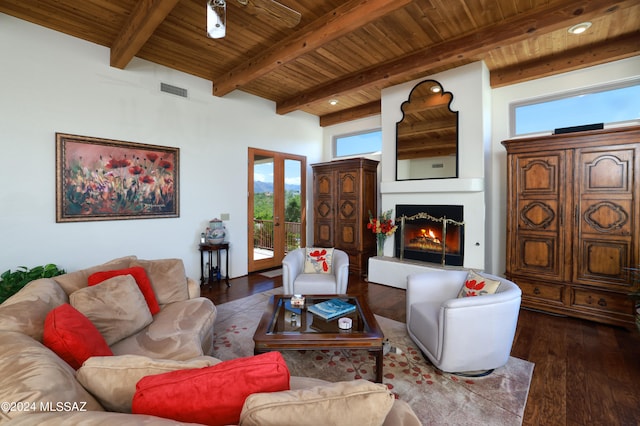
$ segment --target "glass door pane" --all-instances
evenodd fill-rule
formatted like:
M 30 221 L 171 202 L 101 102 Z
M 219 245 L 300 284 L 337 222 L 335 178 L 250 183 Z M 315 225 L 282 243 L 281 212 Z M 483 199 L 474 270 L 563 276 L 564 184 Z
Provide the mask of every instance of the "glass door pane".
M 274 167 L 275 169 L 274 157 L 256 154 L 253 163 L 253 229 L 254 241 L 253 246 L 254 260 L 257 261 L 274 257 Z
M 302 196 L 301 185 L 302 165 L 300 160 L 285 159 L 284 164 L 285 212 L 285 251 L 288 252 L 301 247 L 302 226 L 302 204 L 301 200 Z

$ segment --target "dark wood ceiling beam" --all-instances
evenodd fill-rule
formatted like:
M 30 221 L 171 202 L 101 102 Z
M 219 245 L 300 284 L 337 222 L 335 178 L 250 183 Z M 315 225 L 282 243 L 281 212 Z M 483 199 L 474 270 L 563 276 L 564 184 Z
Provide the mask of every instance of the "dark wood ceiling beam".
M 267 49 L 260 54 L 244 62 L 214 81 L 213 94 L 217 96 L 223 96 L 293 60 L 357 29 L 411 3 L 412 0 L 353 0 L 342 5 Z
M 320 117 L 320 126 L 324 127 L 344 122 L 376 115 L 381 114 L 381 101 L 380 100 L 350 108 L 324 115 Z
M 179 0 L 139 0 L 126 23 L 112 44 L 110 54 L 110 65 L 117 68 L 124 69 L 127 65 L 138 52 L 151 36 L 158 26 L 160 25 L 173 9 Z M 203 0 L 203 16 L 206 12 L 205 5 Z
M 586 64 L 593 66 L 630 57 L 640 55 L 640 32 L 636 32 L 626 36 L 589 46 L 579 48 L 551 57 L 547 57 L 505 68 L 492 71 L 490 77 L 490 83 L 492 87 L 500 87 L 566 72 L 584 68 Z
M 464 60 L 471 60 L 501 46 L 521 41 L 530 37 L 553 31 L 586 20 L 594 18 L 623 6 L 635 4 L 636 0 L 617 1 L 599 0 L 572 0 L 536 9 L 530 12 L 517 15 L 498 24 L 489 26 L 451 40 L 437 44 L 382 64 L 307 90 L 277 104 L 277 114 L 285 114 L 312 104 L 325 101 L 347 93 L 377 86 L 384 85 L 392 78 L 408 77 L 419 72 L 427 75 L 432 70 Z

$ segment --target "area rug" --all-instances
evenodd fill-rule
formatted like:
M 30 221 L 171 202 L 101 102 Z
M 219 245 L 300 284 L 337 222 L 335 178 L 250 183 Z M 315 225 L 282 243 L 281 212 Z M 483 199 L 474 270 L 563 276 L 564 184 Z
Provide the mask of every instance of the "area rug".
M 399 398 L 409 403 L 424 425 L 462 425 L 479 424 L 502 425 L 521 425 L 534 366 L 530 362 L 511 357 L 506 365 L 485 377 L 471 378 L 440 372 L 425 360 L 407 334 L 405 324 L 379 316 L 375 316 L 386 337 L 398 353 L 391 352 L 384 356 L 384 384 Z M 282 290 L 275 289 L 217 306 L 218 313 L 215 325 L 214 356 L 224 360 L 253 355 L 253 335 L 270 296 Z M 334 382 L 361 378 L 373 380 L 375 376 L 375 360 L 366 350 L 309 350 L 305 351 L 282 351 L 292 375 L 320 378 Z
M 282 268 L 278 268 L 280 269 L 276 269 L 260 272 L 259 274 L 265 277 L 272 278 L 279 277 L 277 276 L 282 276 L 283 273 Z

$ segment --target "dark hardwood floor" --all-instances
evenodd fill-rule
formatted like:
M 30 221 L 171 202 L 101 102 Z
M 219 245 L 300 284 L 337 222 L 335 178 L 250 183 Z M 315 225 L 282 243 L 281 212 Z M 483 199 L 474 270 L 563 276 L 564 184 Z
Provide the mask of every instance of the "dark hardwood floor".
M 524 418 L 523 425 L 608 425 L 640 425 L 640 333 L 636 330 L 629 330 L 578 319 L 551 315 L 523 309 L 520 314 L 512 352 L 512 356 L 534 362 L 535 366 Z M 347 292 L 365 295 L 374 313 L 399 321 L 405 322 L 405 290 L 369 283 L 351 275 Z M 258 274 L 233 279 L 228 289 L 224 284 L 214 285 L 213 289 L 203 288 L 202 295 L 210 298 L 216 305 L 281 286 L 281 278 L 267 278 Z

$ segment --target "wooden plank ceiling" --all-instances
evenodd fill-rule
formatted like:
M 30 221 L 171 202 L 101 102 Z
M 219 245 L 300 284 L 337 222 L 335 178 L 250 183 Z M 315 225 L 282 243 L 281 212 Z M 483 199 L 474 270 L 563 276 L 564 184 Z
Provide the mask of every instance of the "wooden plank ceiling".
M 278 0 L 281 4 L 302 14 L 299 24 L 292 28 L 284 21 L 260 12 L 270 0 L 227 0 L 227 31 L 224 39 L 211 39 L 206 37 L 206 0 L 0 0 L 0 12 L 110 48 L 110 65 L 124 70 L 134 56 L 213 81 L 213 96 L 224 96 L 234 90 L 241 90 L 276 102 L 278 114 L 299 110 L 319 116 L 321 125 L 329 125 L 380 113 L 380 89 L 483 59 L 490 71 L 492 87 L 503 86 L 638 55 L 640 51 L 640 0 L 615 1 L 589 0 Z M 570 35 L 566 29 L 583 21 L 592 21 L 592 28 L 580 35 Z M 328 102 L 333 99 L 339 101 L 335 106 Z

